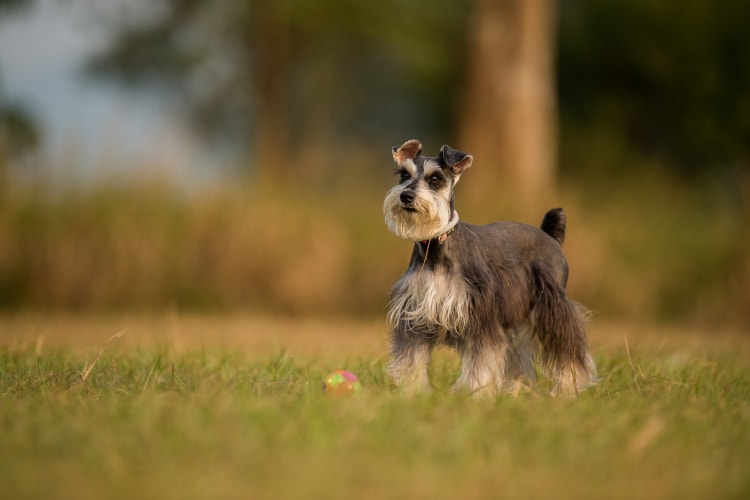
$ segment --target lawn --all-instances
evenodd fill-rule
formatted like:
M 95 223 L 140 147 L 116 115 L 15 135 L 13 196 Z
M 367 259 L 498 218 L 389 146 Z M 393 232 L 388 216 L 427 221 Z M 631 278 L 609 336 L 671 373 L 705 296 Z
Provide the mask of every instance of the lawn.
M 750 490 L 750 338 L 742 333 L 594 324 L 590 340 L 603 382 L 574 401 L 548 398 L 546 381 L 523 394 L 482 401 L 448 391 L 458 366 L 455 356 L 441 351 L 430 368 L 436 390 L 431 396 L 407 398 L 393 391 L 384 376 L 386 342 L 383 321 L 339 321 L 207 316 L 181 317 L 174 313 L 156 317 L 92 317 L 25 315 L 0 318 L 0 498 L 161 498 L 748 498 Z M 359 374 L 364 390 L 355 398 L 328 398 L 320 388 L 326 372 L 343 367 Z

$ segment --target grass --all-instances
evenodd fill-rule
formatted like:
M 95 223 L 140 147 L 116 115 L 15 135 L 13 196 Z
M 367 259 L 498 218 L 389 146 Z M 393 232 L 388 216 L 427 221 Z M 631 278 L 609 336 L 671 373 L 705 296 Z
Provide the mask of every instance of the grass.
M 457 498 L 746 498 L 750 492 L 750 350 L 746 337 L 653 329 L 641 334 L 629 327 L 605 326 L 593 329 L 592 344 L 603 382 L 576 400 L 555 400 L 546 396 L 546 381 L 530 393 L 480 402 L 449 391 L 458 361 L 442 351 L 432 366 L 435 394 L 410 399 L 393 392 L 384 375 L 380 323 L 203 318 L 103 319 L 10 317 L 0 323 L 0 417 L 3 433 L 0 443 L 0 498 Z M 365 389 L 357 398 L 331 399 L 321 392 L 322 377 L 334 368 L 348 368 L 359 375 Z M 198 341 L 200 331 L 214 332 Z M 279 339 L 277 343 L 263 343 L 270 336 Z

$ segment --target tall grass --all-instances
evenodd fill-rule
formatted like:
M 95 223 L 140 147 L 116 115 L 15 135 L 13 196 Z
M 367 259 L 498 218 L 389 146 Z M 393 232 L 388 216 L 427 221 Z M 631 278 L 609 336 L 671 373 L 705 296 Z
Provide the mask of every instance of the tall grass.
M 407 398 L 394 393 L 385 379 L 381 358 L 316 356 L 302 361 L 282 352 L 272 356 L 250 356 L 218 348 L 177 352 L 169 347 L 117 348 L 117 341 L 105 345 L 98 357 L 66 348 L 22 347 L 0 349 L 0 420 L 4 429 L 0 445 L 0 497 L 5 498 L 409 498 L 745 498 L 750 492 L 750 369 L 745 342 L 721 349 L 705 338 L 697 349 L 655 350 L 622 345 L 595 352 L 604 381 L 574 401 L 549 399 L 546 385 L 518 396 L 479 401 L 448 391 L 456 370 L 456 359 L 439 356 L 431 370 L 437 391 L 432 396 Z M 359 398 L 329 399 L 320 388 L 327 370 L 347 367 L 359 375 L 365 388 Z
M 39 308 L 85 310 L 189 308 L 259 310 L 288 313 L 383 314 L 390 286 L 406 265 L 411 246 L 389 234 L 382 221 L 381 207 L 386 178 L 382 186 L 348 185 L 328 193 L 298 189 L 274 192 L 252 190 L 242 185 L 209 188 L 188 194 L 155 182 L 133 181 L 52 190 L 42 184 L 7 189 L 0 197 L 0 309 Z M 719 188 L 690 188 L 671 179 L 657 178 L 601 187 L 576 184 L 545 204 L 565 206 L 570 224 L 564 249 L 571 263 L 570 294 L 602 315 L 644 319 L 698 319 L 710 322 L 749 322 L 750 238 L 743 222 L 747 214 L 730 204 Z M 500 201 L 490 206 L 477 206 L 469 199 L 458 202 L 463 220 L 481 223 L 512 217 L 513 207 Z M 541 213 L 523 221 L 537 225 Z

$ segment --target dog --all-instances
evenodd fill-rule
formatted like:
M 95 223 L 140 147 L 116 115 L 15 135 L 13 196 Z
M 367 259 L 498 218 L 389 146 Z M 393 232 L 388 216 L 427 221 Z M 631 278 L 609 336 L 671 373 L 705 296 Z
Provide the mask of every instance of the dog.
M 597 383 L 597 372 L 587 342 L 588 311 L 567 297 L 568 263 L 560 248 L 565 236 L 566 216 L 561 208 L 548 210 L 539 228 L 516 222 L 500 222 L 479 226 L 461 222 L 454 206 L 454 187 L 473 161 L 473 156 L 444 145 L 436 157 L 423 156 L 421 143 L 414 139 L 392 149 L 398 182 L 386 195 L 383 208 L 386 223 L 390 231 L 402 238 L 415 241 L 408 268 L 392 288 L 387 321 L 391 336 L 391 358 L 386 369 L 394 383 L 407 392 L 428 392 L 432 391 L 428 370 L 434 348 L 447 345 L 457 351 L 462 362 L 454 390 L 466 390 L 477 396 L 494 396 L 503 391 L 513 392 L 536 380 L 535 359 L 540 357 L 543 370 L 555 380 L 551 395 L 574 396 Z

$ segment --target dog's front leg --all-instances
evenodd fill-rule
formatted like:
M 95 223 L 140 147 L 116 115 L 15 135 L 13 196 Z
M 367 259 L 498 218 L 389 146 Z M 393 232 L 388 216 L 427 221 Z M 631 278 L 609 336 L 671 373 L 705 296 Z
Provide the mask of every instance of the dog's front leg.
M 507 345 L 501 331 L 501 335 L 492 336 L 485 333 L 477 335 L 469 335 L 458 344 L 457 348 L 461 361 L 461 372 L 459 378 L 453 386 L 454 390 L 467 390 L 475 397 L 495 396 L 503 388 L 503 375 L 505 371 L 505 360 Z
M 434 341 L 427 335 L 422 335 L 415 332 L 402 332 L 396 331 L 392 339 L 392 358 L 388 366 L 388 373 L 395 384 L 406 393 L 426 393 L 432 391 L 429 379 L 428 370 L 434 345 Z

